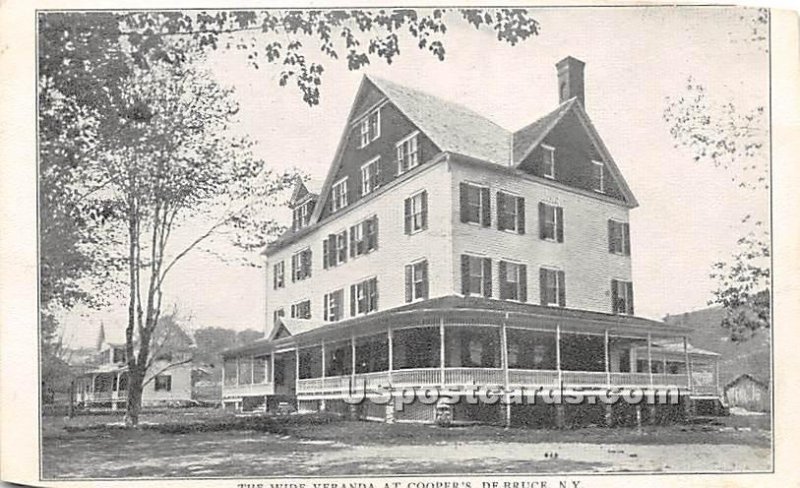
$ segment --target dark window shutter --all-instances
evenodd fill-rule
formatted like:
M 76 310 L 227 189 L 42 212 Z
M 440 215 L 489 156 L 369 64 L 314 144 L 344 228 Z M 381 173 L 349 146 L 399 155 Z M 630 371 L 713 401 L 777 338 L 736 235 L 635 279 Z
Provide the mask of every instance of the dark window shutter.
M 337 320 L 341 319 L 344 315 L 343 310 L 343 290 L 339 290 L 339 291 L 334 293 L 335 302 L 337 303 L 336 310 L 336 314 L 337 314 L 334 318 Z
M 618 292 L 617 285 L 617 280 L 611 279 L 611 301 L 612 305 L 611 309 L 612 313 L 617 313 Z
M 469 295 L 470 291 L 469 268 L 469 256 L 461 254 L 461 267 L 462 289 L 462 294 Z
M 306 277 L 310 277 L 312 273 L 312 252 L 309 248 L 304 254 L 306 258 Z
M 540 239 L 545 239 L 546 237 L 545 222 L 546 206 L 543 202 L 539 202 L 538 207 L 538 213 L 539 229 Z
M 624 254 L 629 256 L 631 254 L 630 233 L 630 227 L 628 222 L 623 225 L 623 234 L 624 250 Z
M 404 214 L 405 230 L 405 234 L 411 234 L 411 198 L 407 198 L 405 201 Z
M 467 197 L 468 190 L 468 185 L 465 183 L 460 183 L 460 220 L 463 224 L 469 221 L 468 210 L 468 195 Z
M 422 208 L 421 213 L 422 225 L 422 229 L 427 229 L 428 206 L 427 191 L 423 191 L 420 196 Z
M 522 264 L 523 265 L 519 265 L 519 299 L 522 303 L 527 301 L 527 276 L 526 265 Z
M 490 298 L 492 295 L 492 267 L 490 258 L 483 258 L 483 288 L 484 296 Z
M 275 265 L 273 265 L 273 289 L 277 289 L 277 266 Z
M 547 305 L 546 294 L 547 296 L 546 287 L 546 280 L 547 270 L 544 268 L 540 268 L 539 278 L 540 300 L 540 305 Z
M 373 299 L 373 302 L 371 310 L 377 310 L 378 308 L 378 301 L 379 297 L 378 286 L 377 278 L 373 278 L 371 281 L 371 291 Z
M 563 207 L 556 207 L 556 211 L 557 227 L 556 231 L 557 233 L 557 242 L 564 242 L 564 230 Z
M 482 224 L 485 228 L 491 226 L 491 211 L 490 196 L 490 192 L 489 188 L 481 188 Z
M 292 256 L 291 261 L 292 278 L 292 282 L 295 282 L 297 269 L 297 256 L 296 254 Z
M 349 252 L 351 258 L 355 257 L 357 244 L 356 241 L 356 226 L 351 226 L 350 231 L 350 247 Z M 362 226 L 362 239 L 365 239 L 365 234 Z
M 517 211 L 517 229 L 519 234 L 525 234 L 525 200 L 523 197 L 519 197 L 516 199 Z
M 323 312 L 324 320 L 326 321 L 330 320 L 328 315 L 329 311 L 328 308 L 329 294 L 325 294 L 324 296 L 323 303 Z
M 635 314 L 634 313 L 634 304 L 633 285 L 631 281 L 626 283 L 628 299 L 627 308 L 627 313 L 631 315 Z
M 498 191 L 496 194 L 497 220 L 497 230 L 505 230 L 505 226 L 503 221 L 502 214 L 504 212 L 506 203 L 505 196 L 502 192 Z M 501 291 L 502 289 L 502 283 L 501 285 Z
M 412 271 L 413 265 L 405 265 L 405 301 L 408 303 L 413 300 L 413 288 Z
M 609 252 L 615 252 L 616 247 L 615 240 L 615 222 L 609 218 L 608 223 L 608 248 Z
M 336 236 L 332 233 L 328 238 L 329 243 L 328 247 L 329 255 L 329 266 L 334 266 L 338 263 L 337 258 L 337 249 Z
M 423 287 L 422 295 L 423 299 L 427 299 L 429 296 L 428 272 L 428 265 L 427 261 L 424 261 L 421 266 L 422 277 Z
M 507 262 L 500 260 L 498 263 L 498 274 L 499 278 L 498 281 L 499 291 L 499 295 L 500 299 L 508 299 L 507 288 L 508 284 L 506 278 L 506 272 Z M 498 192 L 498 196 L 500 195 Z
M 371 240 L 371 244 L 370 249 L 378 249 L 378 217 L 374 216 L 372 220 L 373 222 L 372 227 Z
M 323 242 L 323 268 L 326 269 L 330 266 L 329 260 L 329 254 L 330 256 L 329 247 L 329 241 L 330 240 L 326 239 Z M 293 268 L 294 266 L 294 261 L 293 263 Z
M 356 285 L 351 285 L 350 290 L 350 315 L 355 317 L 356 313 Z
M 558 303 L 560 307 L 565 307 L 566 303 L 565 275 L 564 271 L 558 271 L 557 277 L 558 279 L 558 286 L 559 290 Z

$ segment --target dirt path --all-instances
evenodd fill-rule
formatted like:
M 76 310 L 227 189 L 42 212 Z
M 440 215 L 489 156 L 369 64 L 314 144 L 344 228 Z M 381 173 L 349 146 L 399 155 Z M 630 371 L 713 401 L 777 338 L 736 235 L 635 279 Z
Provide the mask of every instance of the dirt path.
M 668 471 L 672 472 L 715 471 L 758 471 L 771 469 L 770 448 L 736 445 L 703 445 L 699 444 L 655 445 L 557 443 L 531 444 L 504 442 L 467 442 L 454 444 L 439 443 L 428 446 L 413 445 L 384 447 L 380 446 L 355 446 L 348 449 L 317 453 L 315 457 L 321 465 L 335 465 L 342 462 L 359 463 L 388 468 L 404 467 L 414 470 L 414 466 L 419 465 L 456 463 L 461 466 L 460 472 L 470 471 L 469 465 L 477 463 L 483 465 L 507 465 L 519 468 L 535 465 L 539 468 L 545 467 L 549 471 L 572 470 L 602 472 L 625 471 Z M 545 457 L 545 453 L 557 453 L 557 459 Z M 525 469 L 513 469 L 518 472 Z

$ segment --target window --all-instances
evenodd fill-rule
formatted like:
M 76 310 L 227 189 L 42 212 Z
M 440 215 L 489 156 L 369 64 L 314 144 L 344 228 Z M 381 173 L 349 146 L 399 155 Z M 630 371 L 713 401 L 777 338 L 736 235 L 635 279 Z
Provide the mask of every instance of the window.
M 377 242 L 378 220 L 377 215 L 350 227 L 350 257 L 355 257 L 363 255 L 377 249 Z
M 126 357 L 125 350 L 122 348 L 114 347 L 112 350 L 112 356 L 113 354 L 112 361 L 114 363 L 119 363 L 126 362 L 125 355 Z
M 525 209 L 524 198 L 515 196 L 501 192 L 497 192 L 497 226 L 498 230 L 508 230 L 523 234 L 525 233 Z
M 468 255 L 461 255 L 462 291 L 463 295 L 473 295 L 491 297 L 492 293 L 491 259 Z
M 171 375 L 157 375 L 154 380 L 155 384 L 155 391 L 171 391 Z
M 629 224 L 609 219 L 608 222 L 608 242 L 609 252 L 621 255 L 630 255 L 630 237 Z
M 338 321 L 342 318 L 343 298 L 343 289 L 338 290 L 324 295 L 324 301 L 323 305 L 324 315 L 324 320 L 330 322 Z
M 566 294 L 565 289 L 565 276 L 564 272 L 559 270 L 546 268 L 540 268 L 540 299 L 541 305 L 550 306 L 555 306 L 564 307 Z
M 360 147 L 365 147 L 372 141 L 376 139 L 380 136 L 380 110 L 376 109 L 363 118 L 359 124 L 361 137 L 360 140 Z
M 370 193 L 376 189 L 378 185 L 378 174 L 379 162 L 380 156 L 363 165 L 361 168 L 361 192 L 362 196 Z
M 273 324 L 276 325 L 278 324 L 279 318 L 285 316 L 285 312 L 283 308 L 280 308 L 273 311 Z
M 291 305 L 291 317 L 301 319 L 311 319 L 311 304 L 310 300 L 305 300 Z
M 323 267 L 325 268 L 334 267 L 347 261 L 347 229 L 336 234 L 330 234 L 327 239 L 323 243 Z
M 500 286 L 500 298 L 507 300 L 514 300 L 523 302 L 527 301 L 527 274 L 526 265 L 503 261 L 499 261 L 498 266 L 498 271 Z
M 312 254 L 310 249 L 305 249 L 292 255 L 292 282 L 303 280 L 311 276 L 311 258 Z
M 544 177 L 551 178 L 555 178 L 555 148 L 542 144 L 542 173 Z
M 285 285 L 285 269 L 283 260 L 273 266 L 273 289 L 283 288 Z
M 404 211 L 405 215 L 405 234 L 411 234 L 423 230 L 427 228 L 427 191 L 422 191 L 406 199 Z
M 559 242 L 563 242 L 564 237 L 563 226 L 563 211 L 562 207 L 554 206 L 539 202 L 539 222 L 540 238 L 544 240 L 549 240 Z
M 461 222 L 469 222 L 478 223 L 486 227 L 491 225 L 490 193 L 489 188 L 479 186 L 466 183 L 460 183 L 460 210 Z
M 605 192 L 605 185 L 604 170 L 605 166 L 603 162 L 592 161 L 593 165 L 593 189 L 598 192 L 603 193 Z
M 408 303 L 416 300 L 427 299 L 429 295 L 428 272 L 428 264 L 426 260 L 422 260 L 405 266 L 405 301 Z
M 613 280 L 611 282 L 612 313 L 626 314 L 630 315 L 634 315 L 633 292 L 632 283 L 627 281 Z
M 334 184 L 332 188 L 331 211 L 334 212 L 348 205 L 348 191 L 347 178 L 345 178 Z
M 418 142 L 418 132 L 414 132 L 396 144 L 397 151 L 398 171 L 398 176 L 419 165 Z
M 350 292 L 351 304 L 351 316 L 361 315 L 369 313 L 377 310 L 378 302 L 377 278 L 372 278 L 351 286 Z
M 313 202 L 309 201 L 294 208 L 293 213 L 293 230 L 297 231 L 298 230 L 308 225 L 310 220 L 312 209 Z

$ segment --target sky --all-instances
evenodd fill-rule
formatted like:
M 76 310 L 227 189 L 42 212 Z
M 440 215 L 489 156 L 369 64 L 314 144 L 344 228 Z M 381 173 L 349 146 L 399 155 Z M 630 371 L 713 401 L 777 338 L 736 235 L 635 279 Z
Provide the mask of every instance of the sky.
M 319 106 L 308 107 L 295 87 L 278 87 L 279 68 L 267 66 L 257 70 L 247 66 L 243 53 L 221 50 L 209 57 L 208 65 L 221 84 L 233 87 L 241 107 L 236 131 L 257 141 L 256 153 L 274 168 L 300 167 L 311 176 L 311 185 L 321 186 L 339 142 L 353 98 L 364 73 L 378 76 L 463 104 L 510 130 L 517 130 L 552 110 L 558 103 L 555 62 L 569 55 L 585 62 L 586 110 L 641 205 L 631 212 L 632 259 L 637 315 L 657 319 L 665 315 L 705 308 L 715 284 L 708 276 L 711 264 L 730 255 L 742 233 L 740 219 L 748 213 L 768 222 L 768 192 L 745 192 L 732 183 L 724 170 L 694 162 L 688 150 L 676 148 L 662 117 L 667 97 L 683 95 L 689 76 L 706 87 L 710 96 L 721 103 L 731 101 L 740 109 L 768 106 L 768 57 L 763 48 L 746 41 L 750 34 L 746 9 L 715 7 L 573 8 L 532 8 L 529 14 L 540 22 L 540 34 L 514 46 L 499 42 L 489 30 L 479 31 L 452 15 L 443 41 L 447 51 L 443 62 L 401 37 L 401 53 L 390 66 L 380 59 L 360 71 L 348 72 L 345 62 L 326 62 Z M 264 328 L 264 268 L 242 267 L 201 252 L 186 257 L 165 284 L 165 309 L 176 307 L 195 327 Z M 94 313 L 79 308 L 64 318 L 66 341 L 75 347 L 92 345 L 102 321 L 109 336 L 122 336 L 127 316 L 122 304 Z M 185 237 L 205 228 L 203 222 L 190 222 L 183 231 Z M 288 220 L 288 211 L 276 213 Z

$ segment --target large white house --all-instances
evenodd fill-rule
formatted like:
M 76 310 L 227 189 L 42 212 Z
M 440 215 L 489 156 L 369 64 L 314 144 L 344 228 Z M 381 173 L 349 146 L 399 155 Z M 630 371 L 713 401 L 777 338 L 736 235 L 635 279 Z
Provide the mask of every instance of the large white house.
M 714 372 L 715 354 L 694 349 L 685 341 L 691 330 L 635 316 L 629 212 L 639 205 L 584 109 L 584 63 L 569 56 L 556 65 L 560 103 L 552 112 L 516 131 L 509 131 L 467 108 L 373 76 L 363 78 L 323 188 L 317 195 L 299 183 L 291 199 L 294 217 L 292 228 L 265 249 L 268 279 L 266 339 L 226 352 L 223 401 L 229 408 L 270 410 L 285 401 L 302 410 L 344 410 L 354 388 L 369 391 L 357 413 L 370 419 L 433 421 L 437 405 L 418 401 L 400 409 L 369 400 L 399 394 L 403 389 L 429 387 L 458 398 L 474 386 L 501 389 L 504 396 L 570 393 L 588 398 L 613 389 L 640 389 L 650 393 L 667 388 L 679 392 L 682 407 L 690 397 L 717 396 Z M 570 405 L 471 404 L 460 400 L 453 407 L 456 420 L 538 421 L 562 425 L 571 418 Z M 654 419 L 661 414 L 651 405 L 644 413 Z

